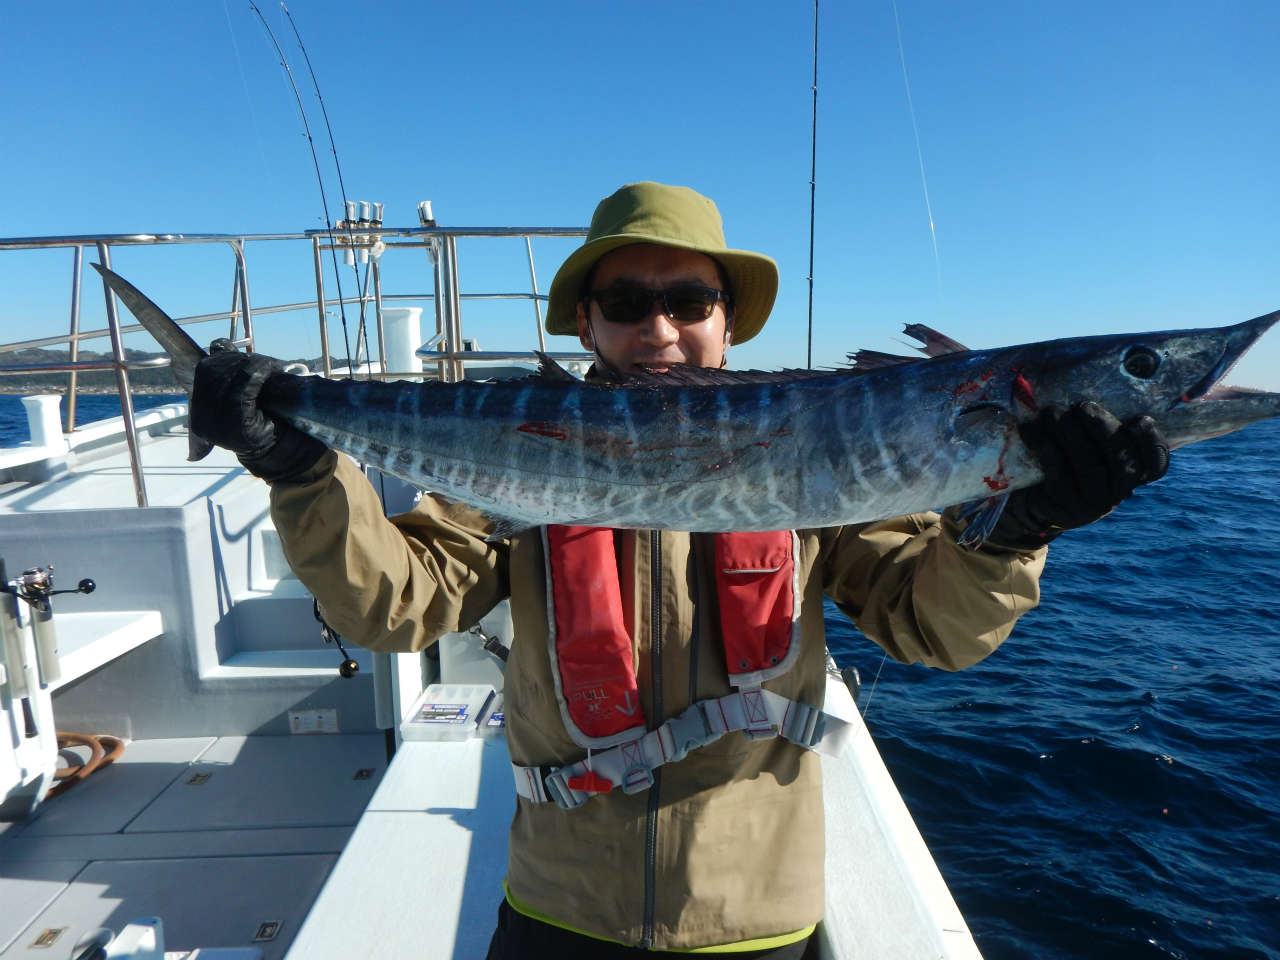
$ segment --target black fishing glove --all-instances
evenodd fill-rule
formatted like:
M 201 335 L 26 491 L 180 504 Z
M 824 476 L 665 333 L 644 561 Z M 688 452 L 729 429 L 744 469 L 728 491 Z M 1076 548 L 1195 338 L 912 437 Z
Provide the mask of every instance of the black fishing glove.
M 197 363 L 190 400 L 190 429 L 199 438 L 232 451 L 248 471 L 269 482 L 285 480 L 299 475 L 315 464 L 328 448 L 320 441 L 275 418 L 265 415 L 258 405 L 259 394 L 268 379 L 283 370 L 279 361 L 264 355 L 239 353 L 227 340 L 215 340 L 208 356 Z
M 1044 545 L 1064 531 L 1090 524 L 1113 510 L 1139 486 L 1162 478 L 1169 465 L 1169 446 L 1150 416 L 1142 416 L 1123 423 L 1096 402 L 1085 401 L 1068 408 L 1050 406 L 1019 428 L 1023 442 L 1039 462 L 1045 479 L 1037 485 L 1013 492 L 987 541 L 994 546 L 1026 551 Z

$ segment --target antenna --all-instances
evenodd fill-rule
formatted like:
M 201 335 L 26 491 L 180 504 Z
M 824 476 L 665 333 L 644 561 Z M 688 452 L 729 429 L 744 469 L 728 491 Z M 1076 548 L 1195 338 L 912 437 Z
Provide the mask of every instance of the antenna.
M 818 0 L 814 0 L 813 59 L 813 75 L 812 92 L 813 98 L 811 140 L 811 176 L 810 180 L 811 194 L 809 232 L 808 317 L 807 348 L 807 367 L 813 368 L 812 348 L 813 332 L 814 253 L 815 215 L 816 191 L 816 135 L 818 84 Z

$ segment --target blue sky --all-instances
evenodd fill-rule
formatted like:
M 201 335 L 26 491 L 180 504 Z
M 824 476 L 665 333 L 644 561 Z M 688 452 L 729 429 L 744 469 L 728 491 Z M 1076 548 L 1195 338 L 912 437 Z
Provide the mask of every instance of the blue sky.
M 899 0 L 898 12 L 938 243 L 935 261 L 890 1 L 828 3 L 821 6 L 814 362 L 833 365 L 859 345 L 891 350 L 904 322 L 928 322 L 974 348 L 1089 333 L 1227 324 L 1280 308 L 1280 177 L 1280 77 L 1274 65 L 1280 10 L 1274 2 L 974 3 Z M 290 6 L 317 71 L 350 196 L 385 202 L 389 225 L 415 225 L 417 201 L 430 198 L 443 225 L 585 225 L 598 198 L 637 178 L 689 184 L 718 201 L 731 245 L 768 252 L 780 262 L 784 284 L 770 325 L 731 357 L 736 367 L 804 364 L 808 260 L 812 5 L 777 2 L 366 3 L 296 0 Z M 0 176 L 8 191 L 2 236 L 92 233 L 297 231 L 323 225 L 320 200 L 297 109 L 273 50 L 246 1 L 8 4 L 1 13 L 9 85 Z M 0 257 L 0 341 L 65 327 L 69 256 L 44 252 Z M 231 281 L 189 250 L 163 258 L 121 250 L 114 264 L 175 315 L 226 308 Z M 255 301 L 311 296 L 308 263 L 269 252 L 251 262 Z M 526 282 L 518 249 L 463 254 L 463 290 Z M 337 183 L 302 58 L 277 5 L 260 3 L 303 87 L 336 214 Z M 1272 333 L 1229 378 L 1236 384 L 1280 388 L 1280 333 Z M 264 349 L 294 354 L 319 352 L 308 317 L 260 330 Z M 483 347 L 525 346 L 530 326 L 476 311 Z M 426 290 L 422 263 L 397 260 L 389 284 Z M 546 243 L 537 249 L 543 289 L 568 247 Z M 86 294 L 87 326 L 102 299 Z

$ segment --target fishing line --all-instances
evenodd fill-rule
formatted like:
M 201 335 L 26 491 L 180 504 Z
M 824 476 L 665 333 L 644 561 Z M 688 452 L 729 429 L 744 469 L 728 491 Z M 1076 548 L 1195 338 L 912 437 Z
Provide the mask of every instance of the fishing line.
M 818 81 L 818 0 L 814 0 L 813 57 L 811 148 L 811 175 L 810 180 L 811 194 L 809 232 L 808 318 L 807 353 L 807 367 L 812 369 L 814 266 L 815 207 L 816 199 L 816 140 Z
M 933 213 L 927 185 L 927 180 L 916 115 L 913 102 L 906 63 L 898 8 L 896 0 L 892 1 L 900 62 L 917 153 L 926 210 L 928 218 L 937 278 L 939 296 L 941 296 L 942 282 L 940 260 Z
M 223 0 L 224 13 L 227 23 L 244 95 L 246 108 L 250 115 L 251 124 L 254 130 L 264 176 L 269 169 L 260 128 L 256 121 L 256 116 L 252 107 L 252 101 L 244 72 L 242 59 L 230 14 L 227 0 Z
M 886 651 L 883 656 L 875 675 L 871 689 L 868 693 L 867 700 L 862 712 L 864 721 L 869 715 L 869 710 L 879 677 L 888 656 Z
M 319 103 L 335 167 L 344 213 L 349 209 L 348 200 L 335 141 L 325 105 L 311 61 L 295 22 L 286 4 L 281 0 L 280 6 L 289 22 L 311 78 L 316 99 Z M 367 289 L 369 268 L 366 266 L 366 276 L 362 285 L 358 260 L 352 263 L 352 267 L 357 289 L 361 290 L 357 338 L 357 355 L 356 359 L 358 363 L 358 345 L 363 337 L 365 345 L 366 360 L 370 360 L 366 322 Z M 354 237 L 349 218 L 343 216 L 349 243 L 354 247 Z
M 249 0 L 250 9 L 256 14 L 275 49 L 286 74 L 300 113 L 311 154 L 321 197 L 326 229 L 337 287 L 339 308 L 348 362 L 348 377 L 354 376 L 354 363 L 352 359 L 350 340 L 347 322 L 345 315 L 345 307 L 336 255 L 336 246 L 333 233 L 333 229 L 327 206 L 327 199 L 317 153 L 306 112 L 288 60 L 265 18 L 253 0 Z

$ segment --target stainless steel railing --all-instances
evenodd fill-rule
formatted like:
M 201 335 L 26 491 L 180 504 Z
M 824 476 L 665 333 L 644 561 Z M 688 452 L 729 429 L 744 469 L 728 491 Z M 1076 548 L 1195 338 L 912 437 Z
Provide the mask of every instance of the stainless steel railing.
M 93 247 L 102 265 L 110 267 L 111 250 L 116 247 L 227 244 L 235 257 L 230 310 L 175 318 L 183 326 L 220 320 L 229 323 L 228 338 L 252 351 L 255 318 L 314 308 L 318 319 L 324 376 L 332 376 L 327 312 L 330 307 L 359 306 L 361 321 L 349 370 L 357 367 L 362 347 L 369 356 L 365 314 L 372 307 L 378 354 L 378 368 L 360 375 L 384 379 L 433 378 L 452 382 L 463 378 L 465 361 L 529 360 L 531 350 L 466 350 L 462 324 L 463 300 L 528 300 L 532 305 L 537 348 L 545 352 L 541 305 L 548 298 L 539 291 L 533 248 L 533 239 L 583 237 L 583 228 L 448 228 L 430 225 L 413 228 L 390 228 L 362 223 L 356 228 L 268 234 L 112 234 L 0 239 L 0 251 L 60 248 L 72 251 L 69 332 L 0 344 L 0 377 L 37 372 L 68 373 L 64 432 L 76 430 L 76 397 L 80 372 L 113 370 L 138 505 L 147 506 L 145 479 L 141 463 L 129 379 L 129 371 L 169 365 L 167 358 L 128 360 L 122 337 L 142 329 L 138 324 L 121 324 L 114 296 L 104 282 L 107 327 L 88 331 L 80 330 L 84 250 Z M 246 245 L 263 241 L 301 241 L 311 245 L 316 297 L 311 301 L 251 306 Z M 457 240 L 464 238 L 523 238 L 530 282 L 528 292 L 461 292 L 459 281 Z M 422 371 L 388 371 L 382 312 L 387 302 L 432 302 L 436 332 L 427 342 L 436 348 Z M 382 257 L 391 250 L 427 251 L 431 265 L 432 285 L 430 293 L 385 293 L 382 284 Z M 367 268 L 355 296 L 327 297 L 324 254 L 334 257 L 340 251 L 367 260 Z M 47 364 L 4 363 L 4 356 L 18 351 L 67 343 L 69 360 Z M 111 343 L 111 361 L 79 359 L 79 343 L 106 337 Z M 556 359 L 590 359 L 588 354 L 558 353 Z

